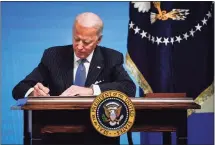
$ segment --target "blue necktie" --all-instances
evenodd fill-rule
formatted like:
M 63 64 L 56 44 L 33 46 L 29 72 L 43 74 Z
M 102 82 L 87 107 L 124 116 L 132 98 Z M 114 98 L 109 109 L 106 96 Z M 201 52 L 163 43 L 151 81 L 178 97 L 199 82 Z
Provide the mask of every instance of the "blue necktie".
M 84 62 L 88 61 L 85 59 L 81 59 L 77 62 L 79 62 L 79 65 L 76 72 L 75 80 L 74 85 L 81 86 L 85 86 L 86 76 L 86 69 L 84 65 Z

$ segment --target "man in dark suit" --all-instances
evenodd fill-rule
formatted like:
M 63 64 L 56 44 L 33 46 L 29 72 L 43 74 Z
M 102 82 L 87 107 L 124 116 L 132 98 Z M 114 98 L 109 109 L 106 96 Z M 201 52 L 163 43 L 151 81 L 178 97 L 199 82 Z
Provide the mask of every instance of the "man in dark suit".
M 83 13 L 77 16 L 73 28 L 73 45 L 62 46 L 58 46 L 46 49 L 40 62 L 38 66 L 23 80 L 16 85 L 13 90 L 13 96 L 16 100 L 23 97 L 34 96 L 75 96 L 98 95 L 103 91 L 112 90 L 117 90 L 123 92 L 129 96 L 135 96 L 136 89 L 134 84 L 129 76 L 123 67 L 123 56 L 120 52 L 107 48 L 98 45 L 102 38 L 103 23 L 101 19 L 95 14 L 86 12 L 88 13 Z M 110 140 L 110 143 L 119 143 L 119 139 L 106 138 L 96 143 L 108 143 L 107 139 Z M 90 137 L 90 141 L 94 139 Z M 98 137 L 100 135 L 94 135 Z

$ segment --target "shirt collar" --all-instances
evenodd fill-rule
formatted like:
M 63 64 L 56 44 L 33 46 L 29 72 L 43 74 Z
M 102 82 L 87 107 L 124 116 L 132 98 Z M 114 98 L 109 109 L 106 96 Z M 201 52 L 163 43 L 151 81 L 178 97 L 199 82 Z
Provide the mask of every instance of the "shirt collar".
M 90 55 L 86 58 L 87 62 L 89 62 L 90 63 L 92 59 L 94 51 L 95 50 L 93 50 Z M 74 54 L 74 60 L 76 63 L 79 59 L 80 61 L 80 58 L 76 56 L 75 52 Z

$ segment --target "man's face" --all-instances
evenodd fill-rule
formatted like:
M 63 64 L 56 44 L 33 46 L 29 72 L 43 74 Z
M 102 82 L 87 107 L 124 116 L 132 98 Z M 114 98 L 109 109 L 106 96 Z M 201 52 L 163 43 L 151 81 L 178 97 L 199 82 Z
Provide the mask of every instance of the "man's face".
M 96 47 L 99 42 L 100 42 L 101 38 L 101 36 L 99 39 L 97 31 L 95 28 L 90 28 L 84 27 L 77 23 L 76 22 L 73 31 L 73 45 L 74 51 L 77 57 L 82 58 L 80 59 L 87 58 L 90 54 Z

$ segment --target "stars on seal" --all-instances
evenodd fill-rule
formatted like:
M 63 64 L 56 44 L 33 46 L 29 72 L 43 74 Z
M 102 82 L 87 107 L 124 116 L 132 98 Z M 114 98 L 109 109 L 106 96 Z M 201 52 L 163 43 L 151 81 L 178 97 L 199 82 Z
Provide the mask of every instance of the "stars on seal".
M 205 27 L 203 26 L 207 26 L 208 21 L 211 17 L 212 19 L 212 15 L 211 11 L 213 10 L 211 10 L 207 12 L 202 20 L 201 20 L 189 30 L 187 32 L 183 32 L 183 33 L 176 36 L 166 37 L 158 36 L 154 36 L 145 30 L 142 29 L 136 24 L 132 21 L 130 19 L 129 28 L 131 30 L 133 30 L 134 34 L 138 35 L 143 39 L 145 39 L 151 42 L 152 44 L 163 45 L 167 46 L 168 44 L 172 44 L 172 45 L 177 42 L 180 43 L 184 40 L 188 40 L 189 37 L 195 37 L 195 34 L 198 32 L 203 31 L 201 30 Z M 212 5 L 213 7 L 213 4 Z
M 202 21 L 203 25 L 207 25 L 207 19 L 204 18 Z
M 173 46 L 174 40 L 174 36 L 173 38 L 172 36 L 170 41 L 172 44 Z
M 207 14 L 206 15 L 208 16 L 208 20 L 211 16 L 212 18 L 212 15 L 210 11 L 209 10 Z
M 181 40 L 182 40 L 180 35 L 178 36 L 176 36 L 176 40 L 179 44 Z
M 161 38 L 162 40 L 162 37 L 158 38 L 160 37 L 156 37 L 156 42 L 158 46 L 161 42 L 162 44 Z
M 147 37 L 147 35 L 146 37 L 147 31 L 146 33 L 143 29 L 141 34 L 140 32 L 140 34 L 142 38 Z
M 135 34 L 139 33 L 140 29 L 140 27 L 139 29 L 137 25 L 135 29 L 134 28 Z
M 133 24 L 132 20 L 129 25 L 129 29 L 133 29 L 134 24 Z
M 155 38 L 156 37 L 152 36 L 151 40 L 154 45 L 155 39 Z
M 164 39 L 163 43 L 167 46 L 168 42 L 169 44 L 169 39 L 168 41 L 169 38 L 164 38 Z
M 197 31 L 201 31 L 201 27 L 203 26 L 199 25 L 199 22 L 197 26 L 194 27 L 196 27 L 196 31 L 199 30 Z
M 186 41 L 189 36 L 186 32 L 184 35 L 183 33 L 184 39 L 186 39 Z
M 195 32 L 192 28 L 190 31 L 190 35 L 194 37 L 194 34 Z

